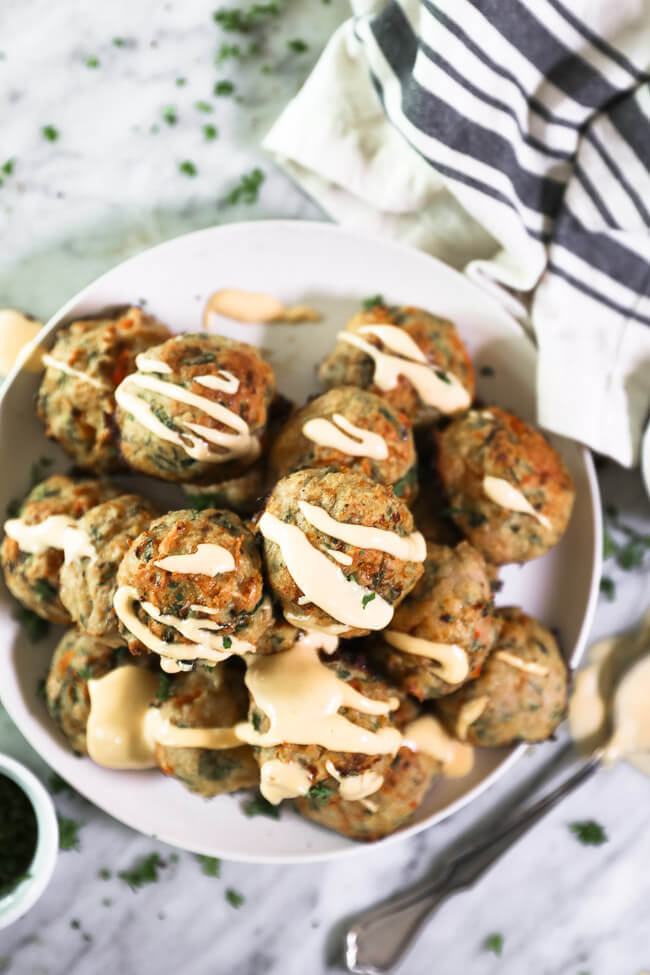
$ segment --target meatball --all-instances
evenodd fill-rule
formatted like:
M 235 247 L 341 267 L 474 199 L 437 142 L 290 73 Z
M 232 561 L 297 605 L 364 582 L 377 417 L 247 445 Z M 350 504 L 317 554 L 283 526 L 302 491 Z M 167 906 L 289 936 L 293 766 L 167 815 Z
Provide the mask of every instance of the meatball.
M 122 466 L 114 432 L 114 391 L 126 375 L 134 370 L 136 355 L 152 345 L 164 341 L 170 334 L 168 328 L 136 307 L 112 315 L 70 323 L 57 331 L 53 347 L 44 359 L 45 371 L 37 396 L 37 413 L 45 424 L 47 435 L 58 441 L 63 448 L 80 466 L 107 472 Z
M 71 623 L 71 618 L 60 597 L 60 574 L 64 559 L 63 542 L 64 530 L 95 506 L 120 492 L 105 481 L 90 478 L 74 479 L 66 475 L 56 474 L 35 486 L 22 504 L 17 518 L 5 522 L 5 537 L 2 544 L 1 558 L 6 584 L 13 596 L 40 616 L 55 623 Z M 41 537 L 25 530 L 28 526 L 43 525 Z
M 334 471 L 325 468 L 298 472 L 278 481 L 271 495 L 258 527 L 264 537 L 264 547 L 269 580 L 289 622 L 308 628 L 324 628 L 348 637 L 362 635 L 386 627 L 393 614 L 393 610 L 414 587 L 421 575 L 425 552 L 423 536 L 413 532 L 413 518 L 406 505 L 388 488 L 378 484 L 359 471 Z
M 438 697 L 452 692 L 461 684 L 477 676 L 498 634 L 500 623 L 495 617 L 489 580 L 484 559 L 469 543 L 463 541 L 454 548 L 428 543 L 423 577 L 397 610 L 388 632 L 378 636 L 372 651 L 375 658 L 397 686 L 421 700 Z M 424 655 L 430 643 L 457 648 L 446 667 L 441 657 Z M 423 655 L 405 651 L 409 637 L 416 637 L 415 646 L 422 647 Z
M 249 701 L 241 671 L 225 663 L 210 669 L 203 668 L 171 678 L 169 688 L 169 695 L 160 705 L 160 718 L 178 728 L 229 729 L 246 717 Z M 208 797 L 256 786 L 259 780 L 259 769 L 250 745 L 214 749 L 202 747 L 180 747 L 155 743 L 155 760 L 163 772 L 176 778 L 190 791 Z
M 270 456 L 270 473 L 275 480 L 300 469 L 326 467 L 333 469 L 358 469 L 379 483 L 393 488 L 395 494 L 409 502 L 417 493 L 416 455 L 410 422 L 384 399 L 356 387 L 349 386 L 334 389 L 313 400 L 291 418 L 272 445 Z
M 259 509 L 266 491 L 266 472 L 264 460 L 262 459 L 253 464 L 248 470 L 239 477 L 208 485 L 185 484 L 183 488 L 186 495 L 188 505 L 198 510 L 208 508 L 225 508 L 244 516 L 251 515 Z
M 118 621 L 113 606 L 118 568 L 133 539 L 137 537 L 156 515 L 156 509 L 147 501 L 135 494 L 123 494 L 91 509 L 78 523 L 80 545 L 75 557 L 65 563 L 61 571 L 61 600 L 74 621 L 87 633 L 113 646 L 118 646 L 124 643 L 118 631 Z
M 511 607 L 496 611 L 502 622 L 501 633 L 478 678 L 451 695 L 439 701 L 437 707 L 442 720 L 451 732 L 461 739 L 480 746 L 502 746 L 525 742 L 533 743 L 549 738 L 566 715 L 568 676 L 567 667 L 554 637 L 546 627 L 517 608 Z
M 212 665 L 234 653 L 253 652 L 255 644 L 272 621 L 271 601 L 264 595 L 261 558 L 255 537 L 236 514 L 225 510 L 209 509 L 201 511 L 187 509 L 168 513 L 154 521 L 133 541 L 118 571 L 119 594 L 115 604 L 120 620 L 120 630 L 132 654 L 156 652 L 161 655 L 163 667 L 173 672 L 179 668 L 179 661 L 188 661 L 182 666 L 190 668 L 196 659 Z
M 374 841 L 395 831 L 407 823 L 440 773 L 440 763 L 427 753 L 401 747 L 384 773 L 383 782 L 378 790 L 361 800 L 346 800 L 336 788 L 336 783 L 325 783 L 319 788 L 312 790 L 311 794 L 296 800 L 298 811 L 307 818 L 351 838 L 366 841 Z M 393 719 L 401 732 L 408 720 L 401 720 L 402 713 L 407 712 L 412 720 L 417 709 L 406 700 Z
M 120 429 L 122 453 L 131 467 L 160 479 L 177 482 L 208 483 L 239 477 L 261 454 L 260 444 L 275 386 L 272 370 L 252 346 L 223 337 L 201 334 L 183 334 L 151 349 L 137 360 L 138 371 L 125 379 L 116 392 L 118 425 Z
M 573 505 L 575 491 L 571 477 L 558 453 L 540 432 L 500 408 L 493 407 L 480 411 L 473 411 L 451 423 L 439 436 L 439 472 L 453 518 L 460 529 L 488 561 L 498 565 L 510 562 L 524 562 L 542 555 L 560 540 L 567 526 Z
M 261 769 L 262 791 L 272 801 L 280 801 L 268 791 L 266 771 L 278 765 L 288 766 L 304 776 L 311 797 L 328 794 L 350 779 L 362 785 L 372 776 L 372 781 L 386 773 L 399 747 L 399 737 L 392 715 L 401 701 L 387 682 L 370 670 L 364 657 L 350 649 L 327 654 L 304 642 L 301 637 L 292 650 L 248 662 L 246 681 L 251 697 L 249 733 L 241 735 L 256 745 L 254 750 Z M 344 699 L 336 712 L 344 718 L 354 736 L 359 734 L 358 728 L 379 735 L 378 754 L 335 750 L 325 744 L 296 742 L 287 739 L 283 722 L 286 711 L 286 688 L 290 689 L 291 699 L 289 721 L 298 738 L 303 730 L 305 738 L 343 735 L 347 745 L 347 731 L 334 726 L 329 712 L 321 699 L 322 686 L 336 694 L 341 683 L 371 701 L 365 711 L 363 701 L 355 699 L 356 708 Z M 284 739 L 278 745 L 264 742 L 264 735 L 277 734 Z M 264 703 L 274 714 L 264 710 Z M 371 702 L 381 702 L 381 707 Z
M 73 750 L 79 754 L 87 754 L 86 732 L 90 711 L 90 699 L 88 689 L 88 680 L 101 678 L 114 669 L 129 656 L 125 648 L 112 648 L 75 628 L 69 628 L 54 651 L 45 686 L 46 701 L 49 713 L 69 740 Z
M 366 389 L 389 401 L 394 408 L 408 417 L 417 428 L 440 420 L 441 415 L 465 411 L 474 397 L 474 374 L 468 353 L 452 322 L 415 307 L 389 306 L 378 303 L 371 309 L 358 313 L 348 323 L 346 331 L 339 334 L 336 347 L 320 366 L 319 377 L 328 389 L 336 386 L 351 385 Z M 422 366 L 429 367 L 416 388 L 412 379 L 422 371 Z M 377 359 L 372 347 L 390 356 L 390 360 Z M 400 361 L 408 363 L 402 372 L 397 372 Z M 394 331 L 385 331 L 385 326 L 392 327 Z M 420 367 L 413 370 L 413 363 L 418 363 Z M 377 362 L 384 362 L 383 369 Z

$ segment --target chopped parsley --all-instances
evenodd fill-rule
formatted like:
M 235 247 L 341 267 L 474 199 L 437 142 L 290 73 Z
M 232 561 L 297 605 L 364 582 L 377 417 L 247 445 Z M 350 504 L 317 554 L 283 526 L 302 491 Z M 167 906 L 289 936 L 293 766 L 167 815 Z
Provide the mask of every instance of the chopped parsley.
M 111 879 L 112 875 L 111 871 L 107 868 L 101 868 L 98 872 L 98 877 L 105 881 Z
M 369 603 L 375 599 L 377 593 L 373 592 L 363 596 L 362 601 L 362 608 L 365 609 Z
M 126 42 L 124 38 L 120 37 L 114 37 L 112 40 L 112 44 L 116 47 L 120 48 L 126 46 Z
M 315 806 L 322 806 L 328 803 L 330 799 L 336 790 L 332 787 L 322 782 L 319 782 L 312 786 L 307 793 L 307 797 Z
M 70 925 L 71 929 L 75 930 L 79 930 L 81 925 L 80 926 L 80 921 L 77 919 L 73 919 L 70 921 Z
M 57 814 L 59 830 L 59 846 L 60 850 L 65 851 L 73 850 L 80 851 L 80 846 L 79 831 L 81 827 L 80 823 L 72 819 Z
M 106 907 L 108 907 L 112 906 L 113 902 L 114 901 L 110 898 L 106 897 L 102 899 L 102 905 Z
M 39 599 L 46 601 L 53 599 L 57 596 L 57 589 L 47 580 L 42 578 L 35 580 L 34 587 Z
M 597 846 L 607 842 L 608 838 L 605 830 L 603 826 L 593 820 L 586 820 L 584 821 L 579 821 L 569 824 L 570 831 L 574 834 L 578 841 L 584 845 Z
M 244 804 L 243 809 L 246 816 L 251 817 L 259 815 L 263 815 L 275 819 L 279 819 L 280 815 L 280 809 L 279 805 L 272 805 L 263 795 L 258 795 Z
M 267 3 L 255 3 L 246 10 L 239 8 L 220 8 L 213 13 L 213 20 L 225 31 L 230 32 L 249 33 L 260 21 L 269 16 L 276 16 L 279 12 L 279 3 L 272 1 Z
M 223 648 L 226 649 L 230 649 L 232 646 L 232 639 L 228 636 L 224 636 L 222 642 Z
M 225 893 L 226 899 L 230 905 L 234 908 L 239 908 L 244 902 L 244 897 L 239 893 L 232 888 L 228 888 Z
M 37 643 L 48 635 L 50 628 L 50 624 L 48 620 L 44 619 L 34 612 L 18 604 L 15 610 L 13 616 L 25 631 L 30 642 Z
M 178 166 L 180 172 L 190 177 L 193 177 L 197 175 L 197 169 L 195 165 L 191 160 L 185 160 L 180 162 Z
M 220 859 L 215 857 L 201 854 L 196 854 L 196 858 L 201 866 L 202 873 L 210 877 L 216 878 L 220 877 L 221 865 Z
M 86 58 L 86 66 L 89 68 L 97 68 L 100 66 L 100 62 L 99 58 L 93 55 Z
M 451 380 L 447 374 L 447 373 L 442 370 L 436 369 L 435 368 L 434 372 L 437 377 L 443 382 L 447 384 L 451 385 Z
M 607 559 L 614 555 L 618 550 L 618 545 L 607 531 L 605 531 L 603 537 L 603 559 Z
M 481 376 L 487 377 L 491 377 L 495 375 L 495 371 L 494 368 L 488 365 L 483 365 L 485 366 L 481 366 L 479 371 Z
M 53 142 L 59 140 L 59 131 L 52 125 L 48 124 L 41 128 L 41 133 L 44 138 L 48 141 Z
M 160 675 L 158 687 L 155 694 L 156 699 L 162 702 L 167 700 L 172 695 L 172 682 L 169 676 L 164 673 Z
M 234 85 L 231 81 L 227 80 L 220 80 L 214 85 L 213 93 L 218 96 L 225 96 L 233 93 L 235 89 Z
M 215 63 L 218 65 L 230 58 L 238 58 L 242 57 L 242 51 L 239 45 L 222 44 L 215 59 Z
M 187 83 L 187 79 L 184 77 L 178 77 L 175 82 L 176 86 L 180 87 L 184 87 Z
M 15 164 L 15 158 L 9 158 L 4 162 L 0 168 L 3 174 L 7 175 L 11 175 L 13 172 Z
M 176 125 L 178 121 L 178 117 L 176 108 L 172 105 L 168 105 L 163 108 L 161 113 L 164 120 L 168 125 L 172 126 Z
M 605 513 L 610 523 L 604 532 L 603 543 L 603 558 L 606 559 L 614 557 L 619 567 L 627 571 L 644 567 L 646 555 L 650 549 L 650 535 L 642 534 L 630 526 L 620 521 L 618 509 L 614 506 L 608 505 L 605 509 Z
M 39 459 L 32 463 L 30 470 L 30 487 L 33 488 L 47 476 L 48 469 L 53 463 L 52 459 L 47 457 L 42 456 Z
M 231 205 L 242 203 L 249 205 L 257 201 L 259 190 L 265 179 L 265 174 L 260 168 L 256 168 L 248 173 L 243 174 L 239 182 L 226 198 L 226 202 Z
M 609 576 L 603 576 L 600 581 L 600 590 L 610 601 L 614 600 L 616 593 L 616 584 Z
M 202 128 L 203 133 L 206 141 L 212 141 L 217 138 L 218 134 L 218 129 L 214 125 L 210 124 L 205 124 Z
M 213 111 L 213 107 L 208 101 L 199 100 L 194 103 L 194 107 L 199 111 L 205 113 L 209 113 Z
M 501 956 L 503 950 L 504 938 L 502 934 L 494 932 L 487 936 L 482 943 L 483 950 L 491 952 L 498 956 Z
M 378 306 L 385 306 L 384 300 L 382 294 L 377 294 L 365 299 L 361 303 L 363 309 L 367 311 L 371 311 L 374 307 Z
M 118 873 L 118 877 L 127 883 L 133 891 L 147 884 L 158 882 L 158 869 L 164 865 L 160 858 L 158 853 L 153 853 L 137 860 L 131 868 Z
M 54 794 L 58 794 L 65 792 L 71 796 L 77 796 L 78 794 L 72 786 L 57 773 L 53 772 L 49 777 L 48 782 L 49 789 Z
M 292 39 L 287 42 L 287 46 L 292 52 L 297 53 L 303 53 L 308 50 L 309 46 L 303 39 L 295 38 L 297 39 Z

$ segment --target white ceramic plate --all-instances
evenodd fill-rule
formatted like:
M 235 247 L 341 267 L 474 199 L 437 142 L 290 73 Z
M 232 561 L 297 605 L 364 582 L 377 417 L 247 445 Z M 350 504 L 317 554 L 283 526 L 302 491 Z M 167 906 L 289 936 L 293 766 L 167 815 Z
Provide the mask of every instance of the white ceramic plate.
M 318 324 L 253 326 L 224 322 L 220 332 L 262 346 L 276 371 L 279 389 L 299 402 L 317 389 L 313 367 L 332 346 L 335 333 L 366 297 L 380 292 L 388 302 L 420 305 L 455 320 L 477 369 L 479 395 L 487 402 L 509 407 L 524 418 L 534 418 L 534 348 L 516 323 L 492 299 L 459 274 L 421 252 L 325 224 L 293 222 L 259 222 L 220 227 L 184 236 L 145 252 L 110 271 L 73 298 L 47 325 L 50 337 L 61 322 L 96 313 L 107 306 L 146 300 L 146 308 L 176 331 L 200 330 L 204 301 L 216 288 L 229 286 L 271 293 L 290 303 L 308 303 L 324 313 Z M 190 795 L 178 783 L 156 772 L 114 772 L 73 756 L 35 691 L 59 632 L 46 644 L 30 645 L 12 618 L 13 604 L 5 589 L 0 595 L 0 694 L 9 714 L 40 755 L 81 793 L 127 825 L 188 850 L 239 860 L 290 862 L 332 858 L 378 847 L 432 826 L 469 802 L 512 765 L 523 749 L 479 750 L 474 771 L 465 779 L 438 782 L 408 827 L 369 848 L 303 820 L 287 807 L 278 821 L 243 815 L 241 796 L 226 796 L 209 801 Z M 592 618 L 600 570 L 601 539 L 598 489 L 590 457 L 583 448 L 569 441 L 557 442 L 576 482 L 578 502 L 563 542 L 543 558 L 523 567 L 505 567 L 499 603 L 517 604 L 558 630 L 569 663 L 576 665 Z M 6 383 L 0 406 L 0 512 L 11 497 L 25 494 L 30 464 L 43 453 L 56 459 L 56 469 L 66 470 L 65 457 L 45 439 L 32 405 L 39 377 L 15 370 Z M 137 487 L 150 491 L 161 487 L 144 478 Z M 182 507 L 180 492 L 168 500 L 170 506 Z M 480 368 L 490 365 L 495 375 L 481 377 Z

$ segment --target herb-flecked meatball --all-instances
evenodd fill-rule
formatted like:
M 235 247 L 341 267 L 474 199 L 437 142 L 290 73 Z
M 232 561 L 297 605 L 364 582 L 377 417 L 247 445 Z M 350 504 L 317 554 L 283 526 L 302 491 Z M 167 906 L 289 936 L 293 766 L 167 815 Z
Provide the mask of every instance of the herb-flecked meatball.
M 451 423 L 439 436 L 439 473 L 455 523 L 488 561 L 498 565 L 511 562 L 525 562 L 544 554 L 559 541 L 566 529 L 572 509 L 575 491 L 571 477 L 558 453 L 542 434 L 511 414 L 497 407 L 473 411 Z M 519 492 L 532 513 L 515 510 L 491 499 L 495 491 L 508 491 L 509 487 Z
M 86 732 L 90 711 L 89 680 L 101 678 L 124 662 L 123 658 L 130 659 L 126 648 L 113 648 L 75 628 L 69 628 L 54 651 L 45 686 L 46 701 L 49 713 L 68 739 L 74 751 L 80 754 L 87 754 Z
M 211 669 L 201 668 L 169 679 L 169 696 L 159 705 L 162 719 L 180 728 L 229 729 L 246 718 L 249 700 L 241 672 L 225 663 Z M 155 760 L 163 772 L 176 778 L 190 791 L 208 797 L 255 786 L 259 780 L 259 769 L 250 745 L 213 749 L 200 747 L 181 747 L 165 745 L 157 742 L 155 746 Z
M 121 450 L 128 464 L 139 471 L 167 481 L 207 483 L 239 477 L 259 456 L 269 407 L 274 395 L 275 381 L 270 367 L 252 346 L 223 337 L 198 333 L 179 335 L 151 349 L 138 359 L 138 371 L 126 379 L 116 392 L 118 407 L 116 414 L 121 436 Z
M 439 775 L 440 763 L 433 757 L 423 752 L 401 747 L 384 773 L 383 782 L 380 788 L 362 800 L 347 800 L 342 798 L 337 783 L 323 783 L 320 788 L 313 789 L 309 796 L 297 798 L 296 803 L 298 811 L 308 819 L 351 838 L 370 842 L 392 833 L 408 822 Z M 418 709 L 411 701 L 406 700 L 394 717 L 395 724 L 401 732 L 408 721 L 415 719 Z M 408 720 L 402 720 L 402 714 L 408 715 Z
M 60 598 L 60 574 L 64 558 L 62 539 L 64 523 L 61 516 L 74 520 L 81 518 L 88 510 L 120 492 L 106 481 L 91 478 L 75 479 L 58 473 L 35 486 L 20 507 L 16 520 L 10 519 L 5 525 L 5 537 L 2 544 L 1 558 L 6 584 L 13 596 L 40 616 L 55 623 L 70 623 L 70 616 Z M 48 534 L 54 544 L 46 545 L 43 540 L 34 538 L 31 546 L 36 550 L 31 552 L 21 549 L 18 540 L 9 534 L 19 534 L 21 522 L 26 526 L 40 526 L 50 518 L 57 518 Z
M 123 494 L 91 509 L 79 522 L 78 527 L 84 542 L 78 556 L 64 565 L 61 571 L 61 599 L 73 620 L 87 633 L 115 647 L 124 643 L 118 632 L 117 619 L 113 606 L 118 568 L 131 543 L 158 513 L 148 501 L 134 494 Z
M 410 336 L 422 353 L 424 362 L 445 374 L 450 373 L 467 391 L 468 403 L 457 410 L 466 409 L 474 395 L 474 373 L 468 353 L 453 323 L 416 307 L 406 306 L 388 306 L 378 302 L 370 309 L 358 313 L 347 324 L 347 332 L 359 333 L 359 329 L 374 324 L 396 326 Z M 440 419 L 442 414 L 438 408 L 423 402 L 412 382 L 403 375 L 399 376 L 395 385 L 387 389 L 381 389 L 375 380 L 376 369 L 372 355 L 340 338 L 333 352 L 324 360 L 319 369 L 319 377 L 327 388 L 351 385 L 366 389 L 389 401 L 395 409 L 409 417 L 416 427 L 427 425 Z M 365 342 L 390 353 L 379 338 L 371 333 L 361 333 Z
M 114 392 L 124 377 L 134 370 L 136 355 L 153 345 L 164 341 L 170 334 L 166 326 L 137 308 L 133 307 L 114 315 L 71 323 L 57 330 L 54 344 L 48 355 L 45 371 L 37 397 L 37 412 L 45 424 L 47 435 L 58 441 L 63 448 L 80 466 L 108 472 L 122 466 L 115 437 L 114 416 L 115 405 Z
M 207 509 L 203 511 L 185 509 L 168 513 L 154 521 L 134 540 L 119 569 L 118 586 L 133 589 L 133 610 L 144 627 L 150 643 L 173 644 L 175 649 L 169 660 L 214 662 L 209 653 L 197 655 L 197 645 L 202 638 L 221 658 L 241 651 L 237 643 L 242 640 L 248 653 L 273 620 L 270 599 L 264 595 L 261 558 L 255 537 L 236 514 L 225 510 Z M 132 653 L 158 652 L 137 637 L 123 617 L 120 626 L 122 636 Z
M 467 654 L 467 674 L 455 683 L 442 678 L 440 664 L 437 660 L 404 651 L 379 635 L 372 652 L 394 683 L 420 700 L 437 697 L 451 693 L 461 684 L 477 676 L 499 632 L 500 621 L 495 617 L 490 584 L 484 559 L 469 543 L 463 541 L 454 548 L 428 543 L 423 577 L 397 610 L 390 626 L 391 633 L 404 634 L 434 643 L 457 646 Z
M 206 485 L 183 484 L 188 506 L 200 510 L 207 508 L 224 508 L 245 516 L 251 515 L 259 509 L 266 491 L 266 466 L 263 458 L 253 464 L 248 470 L 238 477 Z
M 364 612 L 378 595 L 391 607 L 396 607 L 413 588 L 422 574 L 423 553 L 419 560 L 402 559 L 377 548 L 363 548 L 336 538 L 325 530 L 320 530 L 305 516 L 309 510 L 304 504 L 320 509 L 336 522 L 382 530 L 404 540 L 414 532 L 413 518 L 405 503 L 396 497 L 391 489 L 378 484 L 359 471 L 333 471 L 325 468 L 298 472 L 280 480 L 271 494 L 259 527 L 264 537 L 264 549 L 269 581 L 289 621 L 309 628 L 338 627 L 336 632 L 345 637 L 366 635 L 371 629 L 364 626 Z M 356 584 L 354 624 L 341 620 L 306 598 L 287 565 L 281 546 L 271 539 L 265 525 L 266 514 L 272 515 L 277 522 L 297 527 L 312 547 L 336 562 L 344 579 Z M 312 579 L 313 588 L 324 593 L 329 585 L 320 578 Z
M 538 621 L 513 606 L 497 610 L 502 622 L 500 635 L 478 678 L 436 704 L 439 714 L 451 733 L 473 744 L 483 746 L 502 746 L 525 742 L 533 743 L 549 738 L 566 714 L 568 680 L 567 667 L 552 633 Z
M 295 743 L 286 741 L 278 745 L 255 747 L 254 751 L 261 770 L 269 762 L 277 761 L 303 769 L 307 772 L 313 787 L 318 787 L 311 794 L 321 795 L 339 787 L 339 780 L 332 777 L 331 770 L 332 766 L 340 778 L 356 777 L 368 772 L 384 776 L 394 758 L 393 754 L 371 754 L 335 751 L 323 745 Z M 395 691 L 382 677 L 370 669 L 365 658 L 350 648 L 341 648 L 332 654 L 319 653 L 321 663 L 341 680 L 359 693 L 372 700 L 391 703 L 396 711 L 400 704 L 400 700 Z M 396 728 L 393 711 L 383 714 L 367 714 L 350 707 L 341 707 L 338 712 L 353 724 L 371 732 L 378 732 L 383 728 Z M 269 730 L 269 719 L 251 692 L 251 702 L 249 720 L 255 730 L 263 734 Z
M 292 417 L 272 444 L 270 455 L 271 476 L 276 480 L 300 469 L 325 467 L 336 469 L 358 469 L 376 481 L 387 486 L 392 485 L 395 494 L 408 502 L 417 494 L 417 473 L 415 449 L 410 422 L 385 400 L 360 388 L 349 386 L 333 389 L 310 402 Z M 365 434 L 367 442 L 361 440 Z

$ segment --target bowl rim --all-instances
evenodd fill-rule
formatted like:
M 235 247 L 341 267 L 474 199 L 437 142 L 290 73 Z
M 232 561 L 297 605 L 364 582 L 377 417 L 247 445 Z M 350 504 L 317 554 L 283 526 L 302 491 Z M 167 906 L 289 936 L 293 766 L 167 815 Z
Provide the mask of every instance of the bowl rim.
M 4 775 L 16 783 L 24 792 L 33 807 L 37 823 L 37 843 L 28 876 L 0 900 L 0 929 L 4 928 L 21 918 L 36 902 L 44 892 L 52 876 L 57 861 L 59 837 L 58 823 L 54 804 L 51 797 L 35 774 L 19 761 L 4 753 L 0 753 L 0 775 Z

